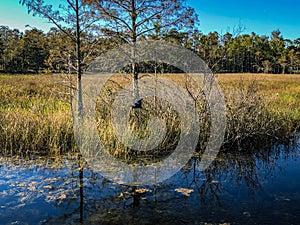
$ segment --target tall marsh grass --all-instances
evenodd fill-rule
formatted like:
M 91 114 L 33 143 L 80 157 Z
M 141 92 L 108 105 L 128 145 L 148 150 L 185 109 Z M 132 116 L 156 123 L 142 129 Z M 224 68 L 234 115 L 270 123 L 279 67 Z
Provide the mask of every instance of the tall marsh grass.
M 292 105 L 283 104 L 266 90 L 261 90 L 271 81 L 253 79 L 231 78 L 230 83 L 226 80 L 218 77 L 223 91 L 226 103 L 226 111 L 227 123 L 226 134 L 224 139 L 223 148 L 230 151 L 243 150 L 247 150 L 249 146 L 263 146 L 272 143 L 283 143 L 287 142 L 299 131 L 300 125 L 300 112 L 298 108 L 293 111 L 294 106 L 300 99 L 296 98 Z M 115 95 L 122 86 L 124 81 L 119 84 L 116 80 L 113 82 L 108 82 L 105 87 L 98 104 L 98 114 L 97 124 L 100 137 L 110 153 L 116 157 L 124 161 L 150 163 L 169 155 L 173 152 L 180 137 L 180 117 L 173 111 L 171 107 L 164 102 L 157 102 L 157 108 L 153 107 L 154 99 L 144 99 L 144 106 L 142 110 L 133 110 L 131 120 L 132 129 L 139 132 L 143 136 L 147 135 L 147 122 L 152 115 L 159 115 L 167 121 L 166 124 L 168 131 L 163 144 L 152 151 L 145 152 L 135 151 L 127 147 L 118 140 L 114 133 L 110 117 L 111 106 Z M 196 99 L 197 111 L 199 118 L 200 129 L 198 146 L 195 152 L 200 153 L 205 150 L 209 135 L 211 121 L 209 109 L 204 93 Z M 195 84 L 185 81 L 183 76 L 177 75 L 166 75 L 182 87 L 189 88 L 189 91 L 195 89 Z M 300 85 L 300 78 L 298 82 Z
M 55 154 L 74 149 L 75 145 L 73 134 L 72 123 L 69 105 L 66 98 L 62 98 L 61 94 L 66 90 L 60 85 L 58 77 L 44 76 L 4 75 L 0 77 L 0 84 L 1 88 L 0 93 L 0 152 L 8 154 L 25 154 L 29 153 L 48 154 Z
M 29 154 L 33 153 L 44 154 L 59 154 L 65 151 L 75 151 L 76 147 L 72 125 L 71 109 L 68 93 L 70 88 L 63 83 L 58 75 L 0 75 L 0 153 L 5 154 Z M 251 75 L 218 75 L 217 78 L 225 95 L 226 103 L 227 129 L 224 144 L 228 149 L 247 149 L 242 146 L 273 141 L 285 141 L 290 139 L 295 133 L 299 132 L 300 124 L 300 77 L 269 76 L 256 78 Z M 101 140 L 111 154 L 122 160 L 137 163 L 143 163 L 154 162 L 169 155 L 176 147 L 180 133 L 180 118 L 172 106 L 159 99 L 145 99 L 143 110 L 132 110 L 130 117 L 130 126 L 137 136 L 144 137 L 150 134 L 146 123 L 151 116 L 158 116 L 166 121 L 167 133 L 160 145 L 151 151 L 144 152 L 131 150 L 119 141 L 113 131 L 110 116 L 111 104 L 117 91 L 127 82 L 123 79 L 108 82 L 100 95 L 97 107 L 97 115 L 95 119 Z M 199 142 L 196 151 L 200 152 L 204 149 L 209 135 L 210 115 L 204 95 L 196 101 L 198 111 L 200 127 Z M 174 76 L 174 81 L 186 88 L 186 83 Z
M 269 142 L 286 142 L 300 129 L 300 113 L 295 117 L 291 111 L 287 114 L 282 111 L 286 110 L 276 108 L 276 100 L 271 101 L 265 94 L 259 93 L 261 87 L 258 82 L 254 80 L 247 82 L 242 80 L 237 83 L 235 87 L 231 87 L 224 90 L 226 101 L 227 123 L 227 128 L 224 145 L 228 147 L 236 147 L 240 149 L 246 146 L 257 144 L 258 145 L 262 145 Z
M 116 76 L 107 82 L 99 96 L 96 108 L 96 120 L 99 137 L 105 148 L 110 154 L 119 159 L 128 163 L 137 164 L 146 164 L 150 162 L 154 162 L 162 159 L 166 157 L 176 148 L 181 132 L 180 118 L 173 106 L 167 102 L 160 98 L 149 97 L 143 99 L 142 108 L 140 109 L 130 109 L 129 122 L 130 130 L 134 136 L 141 139 L 149 137 L 151 131 L 149 129 L 149 121 L 155 117 L 164 121 L 166 125 L 166 133 L 160 144 L 150 151 L 140 151 L 131 149 L 129 143 L 123 143 L 119 140 L 114 131 L 114 127 L 119 125 L 117 124 L 112 124 L 111 112 L 112 110 L 112 105 L 115 100 L 116 96 L 122 88 L 128 84 L 129 79 L 120 79 Z
M 227 100 L 227 143 L 244 143 L 271 141 L 270 140 L 284 142 L 288 140 L 300 131 L 300 75 L 283 75 L 261 74 L 219 74 L 217 78 L 222 87 L 225 96 Z

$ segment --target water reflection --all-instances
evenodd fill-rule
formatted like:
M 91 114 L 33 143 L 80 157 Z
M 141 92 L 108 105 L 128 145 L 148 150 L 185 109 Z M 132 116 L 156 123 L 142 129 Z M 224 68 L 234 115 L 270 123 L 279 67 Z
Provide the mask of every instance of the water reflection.
M 223 150 L 213 164 L 204 172 L 197 171 L 197 166 L 199 162 L 197 157 L 193 158 L 180 172 L 162 184 L 146 187 L 131 187 L 118 185 L 104 178 L 98 173 L 93 172 L 78 155 L 68 155 L 58 158 L 36 158 L 0 157 L 0 218 L 1 224 L 155 224 L 168 224 L 173 223 L 180 224 L 229 223 L 238 224 L 251 223 L 268 224 L 272 222 L 286 224 L 295 223 L 300 220 L 300 182 L 298 178 L 300 174 L 299 156 L 300 151 L 296 143 L 288 145 L 266 146 L 259 148 L 246 148 L 242 151 Z

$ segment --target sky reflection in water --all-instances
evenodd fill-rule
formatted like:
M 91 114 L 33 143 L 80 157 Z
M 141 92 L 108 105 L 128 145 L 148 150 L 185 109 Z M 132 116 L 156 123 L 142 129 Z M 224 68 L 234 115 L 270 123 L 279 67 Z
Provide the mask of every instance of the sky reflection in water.
M 300 222 L 300 166 L 299 161 L 300 149 L 294 146 L 286 147 L 281 145 L 271 148 L 267 148 L 248 152 L 222 153 L 210 168 L 204 172 L 200 172 L 195 169 L 198 161 L 195 157 L 177 174 L 162 184 L 155 186 L 133 188 L 112 183 L 104 178 L 99 174 L 92 171 L 85 165 L 81 171 L 77 157 L 68 157 L 57 159 L 42 158 L 32 159 L 8 158 L 0 157 L 0 224 L 96 224 L 172 224 L 202 224 L 206 222 L 214 223 L 247 224 L 290 224 Z M 82 182 L 83 188 L 79 188 Z

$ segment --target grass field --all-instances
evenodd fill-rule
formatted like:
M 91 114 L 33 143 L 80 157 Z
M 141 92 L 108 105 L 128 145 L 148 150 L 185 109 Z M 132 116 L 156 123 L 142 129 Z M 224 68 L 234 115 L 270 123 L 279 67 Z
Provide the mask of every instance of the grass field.
M 71 111 L 69 100 L 69 88 L 62 76 L 54 75 L 0 75 L 0 151 L 7 154 L 22 153 L 58 154 L 63 151 L 67 151 L 76 149 L 72 126 Z M 289 137 L 294 133 L 299 131 L 300 117 L 300 75 L 242 74 L 217 74 L 217 79 L 225 95 L 227 104 L 227 132 L 225 140 L 228 144 L 232 144 L 241 143 L 246 140 L 254 140 L 258 136 L 263 136 L 263 139 L 273 138 L 278 139 L 285 139 Z
M 300 122 L 300 75 L 298 74 L 293 75 L 289 74 L 280 75 L 276 74 L 217 74 L 217 78 L 222 88 L 225 89 L 237 88 L 240 83 L 249 84 L 250 82 L 254 82 L 258 89 L 258 93 L 266 100 L 269 110 L 276 114 L 280 114 L 293 119 L 296 121 Z
M 66 88 L 61 85 L 61 80 L 58 76 L 32 75 L 0 75 L 0 150 L 8 154 L 21 153 L 32 153 L 47 154 L 52 153 L 56 154 L 59 152 L 68 150 L 75 147 L 74 141 L 70 108 L 65 95 Z
M 294 96 L 294 99 L 300 101 L 300 74 L 290 75 L 292 74 L 283 74 L 285 75 L 279 74 L 249 74 L 216 74 L 217 78 L 221 85 L 229 86 L 230 87 L 235 86 L 240 81 L 247 82 L 251 82 L 256 81 L 259 86 L 259 91 L 260 93 L 268 95 L 268 97 L 283 96 L 287 95 Z

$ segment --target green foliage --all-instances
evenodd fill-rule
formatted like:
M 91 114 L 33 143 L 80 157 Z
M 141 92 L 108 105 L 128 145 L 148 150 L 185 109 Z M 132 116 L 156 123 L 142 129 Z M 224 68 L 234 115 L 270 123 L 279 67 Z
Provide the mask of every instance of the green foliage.
M 270 37 L 264 35 L 260 36 L 254 33 L 235 36 L 229 33 L 223 35 L 213 32 L 206 35 L 197 31 L 191 33 L 178 31 L 175 27 L 168 30 L 155 30 L 159 33 L 150 33 L 143 38 L 150 39 L 162 39 L 166 41 L 178 44 L 192 50 L 202 58 L 214 72 L 271 73 L 300 73 L 300 38 L 293 41 L 285 39 L 280 35 L 280 31 L 274 31 Z M 76 46 L 65 32 L 72 34 L 73 31 L 67 29 L 63 31 L 53 28 L 46 34 L 41 31 L 36 29 L 26 30 L 24 35 L 20 31 L 1 26 L 0 31 L 0 71 L 4 72 L 13 73 L 66 72 L 75 73 L 77 60 L 76 55 Z M 121 41 L 118 37 L 97 38 L 96 34 L 81 32 L 82 45 L 81 52 L 84 59 L 82 63 L 83 69 L 86 69 L 91 61 Z M 141 72 L 149 71 L 148 67 L 143 65 Z M 165 66 L 165 72 L 171 72 L 172 67 Z
M 44 63 L 46 59 L 48 56 L 49 48 L 48 50 L 48 45 L 45 34 L 41 31 L 36 29 L 31 29 L 33 30 L 26 30 L 24 35 L 20 41 L 20 44 L 22 49 L 23 71 L 26 72 L 34 73 L 38 73 L 42 70 L 40 69 L 45 67 Z

